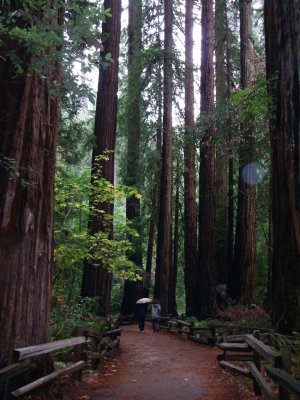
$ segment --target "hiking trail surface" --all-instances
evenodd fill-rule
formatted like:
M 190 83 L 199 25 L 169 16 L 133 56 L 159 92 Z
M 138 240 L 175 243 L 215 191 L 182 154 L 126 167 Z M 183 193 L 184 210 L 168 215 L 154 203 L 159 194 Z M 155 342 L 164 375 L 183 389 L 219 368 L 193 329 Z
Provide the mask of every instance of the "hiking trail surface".
M 92 400 L 108 399 L 113 400 L 129 399 L 134 400 L 200 400 L 204 399 L 213 400 L 245 400 L 258 398 L 252 394 L 251 382 L 248 388 L 231 375 L 219 367 L 216 357 L 222 350 L 188 341 L 163 331 L 154 334 L 149 323 L 145 325 L 146 333 L 140 333 L 137 325 L 123 326 L 120 347 L 113 357 L 102 364 L 96 372 L 92 372 L 86 378 L 93 382 L 94 389 L 90 395 Z

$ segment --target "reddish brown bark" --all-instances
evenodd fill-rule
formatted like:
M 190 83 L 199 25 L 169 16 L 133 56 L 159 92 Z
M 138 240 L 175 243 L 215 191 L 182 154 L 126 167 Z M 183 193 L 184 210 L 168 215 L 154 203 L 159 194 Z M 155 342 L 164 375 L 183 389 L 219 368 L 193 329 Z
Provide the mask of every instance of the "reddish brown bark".
M 255 170 L 255 146 L 254 129 L 252 125 L 251 117 L 249 116 L 247 121 L 241 125 L 241 134 L 244 142 L 240 144 L 239 159 L 238 206 L 237 207 L 235 244 L 233 264 L 228 285 L 228 290 L 229 296 L 238 301 L 248 304 L 253 303 L 254 289 L 254 281 L 256 254 L 256 193 Z M 240 29 L 241 51 L 241 89 L 245 89 L 251 86 L 253 81 L 254 67 L 252 29 L 252 1 L 246 0 L 240 1 Z M 250 167 L 249 173 L 244 172 Z
M 300 124 L 299 113 L 299 61 L 297 52 L 299 40 L 299 2 L 283 0 L 265 0 L 266 63 L 267 67 L 267 78 L 269 82 L 270 108 L 270 127 L 272 160 L 271 183 L 271 218 L 272 248 L 271 266 L 272 280 L 272 316 L 275 326 L 283 332 L 289 332 L 300 329 L 300 277 L 299 273 L 300 261 L 300 221 L 299 212 L 296 207 L 296 193 L 299 163 L 299 157 L 296 151 L 299 139 L 299 128 Z
M 164 41 L 164 71 L 163 96 L 164 100 L 163 109 L 163 134 L 162 157 L 162 165 L 160 195 L 159 218 L 157 246 L 156 274 L 155 279 L 155 297 L 160 299 L 163 313 L 173 313 L 175 308 L 175 299 L 170 299 L 171 286 L 173 283 L 173 279 L 171 275 L 172 267 L 172 239 L 171 222 L 172 214 L 171 210 L 172 200 L 172 85 L 172 36 L 173 4 L 172 0 L 165 0 L 164 5 L 164 11 L 165 21 L 164 30 L 165 34 Z
M 148 244 L 147 249 L 146 272 L 146 281 L 145 296 L 148 297 L 150 289 L 150 284 L 152 280 L 152 270 L 153 250 L 157 225 L 157 211 L 159 200 L 159 179 L 160 165 L 159 165 L 155 174 L 154 175 L 154 187 L 151 207 L 151 211 L 149 227 Z M 161 68 L 159 65 L 158 80 L 158 91 L 159 89 L 158 98 L 158 117 L 156 135 L 156 148 L 158 159 L 160 159 L 161 155 L 162 117 L 162 77 Z
M 185 33 L 185 127 L 185 137 L 184 158 L 185 162 L 184 181 L 184 236 L 185 240 L 184 243 L 185 265 L 184 273 L 186 300 L 186 315 L 195 315 L 197 269 L 196 271 L 197 257 L 197 215 L 196 192 L 196 182 L 194 124 L 194 85 L 193 62 L 193 2 L 186 0 Z
M 140 179 L 139 174 L 140 168 L 139 164 L 140 152 L 140 145 L 141 125 L 140 116 L 141 94 L 141 64 L 140 60 L 141 44 L 141 32 L 142 4 L 140 0 L 129 0 L 128 46 L 128 98 L 127 113 L 128 117 L 127 124 L 127 170 L 125 182 L 129 186 L 139 189 L 139 183 Z M 143 296 L 143 285 L 141 281 L 131 281 L 125 280 L 124 293 L 121 309 L 122 314 L 127 315 L 133 314 L 135 310 L 138 298 Z M 126 199 L 126 216 L 132 227 L 141 235 L 140 216 L 140 201 L 137 197 L 133 196 Z M 129 259 L 142 268 L 142 251 L 141 236 L 137 238 L 131 237 L 130 239 L 133 246 L 132 252 L 128 255 Z
M 174 302 L 174 309 L 171 313 L 176 313 L 176 293 L 177 279 L 178 271 L 179 249 L 179 245 L 180 237 L 179 239 L 180 225 L 179 227 L 180 221 L 180 171 L 178 162 L 177 160 L 176 175 L 174 184 L 175 188 L 175 193 L 174 216 L 174 222 L 173 245 L 173 253 L 172 274 L 171 272 L 172 282 L 170 292 L 170 303 Z
M 216 70 L 216 110 L 217 114 L 216 131 L 217 150 L 216 165 L 216 185 L 217 189 L 216 198 L 217 209 L 216 226 L 216 246 L 217 268 L 217 283 L 227 283 L 227 273 L 228 271 L 227 258 L 228 242 L 227 244 L 228 222 L 227 170 L 228 164 L 228 150 L 226 146 L 228 137 L 228 116 L 226 110 L 228 100 L 227 77 L 229 65 L 227 58 L 226 49 L 228 39 L 226 25 L 226 5 L 224 0 L 216 0 L 215 14 Z
M 205 127 L 201 141 L 200 178 L 199 224 L 198 268 L 199 277 L 198 282 L 198 301 L 196 315 L 200 319 L 215 315 L 216 309 L 216 267 L 215 234 L 216 206 L 215 193 L 215 128 L 214 123 L 211 117 L 214 110 L 214 65 L 213 61 L 214 43 L 214 28 L 213 1 L 206 0 L 202 2 L 202 31 L 201 54 L 201 115 L 204 120 Z
M 0 367 L 9 361 L 12 348 L 42 343 L 49 340 L 49 319 L 53 253 L 53 211 L 55 158 L 58 121 L 58 100 L 49 94 L 54 82 L 60 80 L 60 69 L 55 61 L 40 74 L 29 69 L 28 65 L 33 61 L 33 57 L 18 47 L 16 43 L 8 40 L 0 50 L 2 54 L 16 48 L 25 69 L 23 75 L 17 75 L 11 62 L 9 56 L 0 58 L 0 188 Z M 59 19 L 58 14 L 51 20 L 54 25 L 58 24 Z
M 99 73 L 99 78 L 97 99 L 95 125 L 96 146 L 93 151 L 92 162 L 93 173 L 92 174 L 92 184 L 95 177 L 97 162 L 97 156 L 102 155 L 106 151 L 110 151 L 109 160 L 101 163 L 102 171 L 101 176 L 114 184 L 114 155 L 116 128 L 117 106 L 118 75 L 121 7 L 121 2 L 118 0 L 104 0 L 104 9 L 110 8 L 112 16 L 103 23 L 102 31 L 109 34 L 107 40 L 103 43 L 104 49 L 104 54 L 111 53 L 114 62 L 109 65 L 105 70 L 101 69 Z M 100 300 L 100 312 L 106 316 L 110 311 L 110 302 L 112 278 L 112 274 L 100 265 L 95 266 L 93 262 L 86 261 L 84 267 L 82 287 L 82 295 L 89 297 L 99 296 Z M 89 223 L 90 234 L 94 234 L 103 229 L 102 219 L 97 215 L 91 215 Z M 105 213 L 113 215 L 114 206 L 110 203 L 100 204 L 93 204 L 94 207 L 104 210 Z M 111 239 L 113 236 L 113 229 L 111 224 Z

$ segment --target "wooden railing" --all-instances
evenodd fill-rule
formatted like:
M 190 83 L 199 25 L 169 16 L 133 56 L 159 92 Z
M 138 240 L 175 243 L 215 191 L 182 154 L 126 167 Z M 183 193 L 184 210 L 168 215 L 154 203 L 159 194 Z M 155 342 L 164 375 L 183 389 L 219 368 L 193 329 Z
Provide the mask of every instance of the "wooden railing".
M 291 375 L 291 348 L 288 346 L 283 346 L 280 352 L 278 352 L 258 338 L 251 334 L 245 334 L 226 338 L 227 342 L 222 343 L 218 346 L 223 350 L 223 355 L 218 356 L 220 366 L 229 370 L 246 376 L 252 379 L 255 394 L 258 395 L 264 394 L 267 399 L 276 400 L 274 399 L 285 400 L 290 399 L 291 394 L 295 395 L 300 399 L 300 381 Z M 242 367 L 236 364 L 231 361 L 247 361 L 247 367 Z M 274 389 L 274 381 L 278 386 L 278 396 Z M 240 342 L 233 342 L 236 338 Z M 270 378 L 266 380 L 266 374 Z M 259 336 L 259 331 L 256 335 Z
M 0 370 L 0 382 L 4 383 L 5 388 L 4 393 L 4 399 L 17 398 L 29 393 L 42 386 L 53 381 L 62 375 L 71 375 L 78 380 L 81 380 L 82 374 L 82 370 L 89 365 L 95 370 L 99 362 L 113 349 L 119 347 L 119 337 L 121 334 L 121 329 L 117 329 L 102 333 L 98 333 L 90 331 L 86 331 L 81 327 L 76 328 L 76 336 L 68 339 L 26 347 L 13 349 L 12 364 Z M 50 373 L 39 378 L 23 386 L 16 388 L 14 387 L 16 382 L 13 378 L 34 369 L 32 361 L 40 357 L 68 347 L 74 347 L 73 352 L 73 362 L 66 367 Z

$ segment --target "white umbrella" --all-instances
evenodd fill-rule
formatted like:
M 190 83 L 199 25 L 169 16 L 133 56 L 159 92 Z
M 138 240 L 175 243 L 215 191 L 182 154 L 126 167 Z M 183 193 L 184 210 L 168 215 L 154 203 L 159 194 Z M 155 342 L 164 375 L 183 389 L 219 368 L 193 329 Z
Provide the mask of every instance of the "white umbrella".
M 143 298 L 139 299 L 136 303 L 137 304 L 144 304 L 152 302 L 152 299 L 148 298 Z

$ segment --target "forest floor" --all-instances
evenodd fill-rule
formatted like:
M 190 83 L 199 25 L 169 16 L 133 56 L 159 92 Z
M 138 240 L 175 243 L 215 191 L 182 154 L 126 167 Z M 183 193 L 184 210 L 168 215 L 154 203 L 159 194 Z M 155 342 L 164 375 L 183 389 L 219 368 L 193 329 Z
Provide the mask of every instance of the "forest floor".
M 98 400 L 102 399 L 119 400 L 125 399 L 134 400 L 241 400 L 257 399 L 252 393 L 252 383 L 244 379 L 235 377 L 218 366 L 217 359 L 220 349 L 207 346 L 188 341 L 166 332 L 153 333 L 150 324 L 148 323 L 144 334 L 139 332 L 137 325 L 122 327 L 120 349 L 115 352 L 112 357 L 102 364 L 97 371 L 88 371 L 84 377 L 83 384 L 70 385 L 67 391 L 67 398 L 71 400 Z

